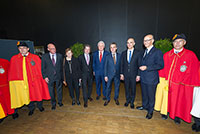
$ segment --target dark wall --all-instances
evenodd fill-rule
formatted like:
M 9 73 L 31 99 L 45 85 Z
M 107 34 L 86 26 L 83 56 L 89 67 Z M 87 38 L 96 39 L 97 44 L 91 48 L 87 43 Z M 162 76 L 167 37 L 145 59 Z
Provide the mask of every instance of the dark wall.
M 34 45 L 42 45 L 46 46 L 49 42 L 55 43 L 59 52 L 64 53 L 64 49 L 77 42 L 92 44 L 92 51 L 96 50 L 96 45 L 99 40 L 104 40 L 106 43 L 106 50 L 108 50 L 110 42 L 116 42 L 118 45 L 118 51 L 120 52 L 126 49 L 126 41 L 128 37 L 134 37 L 136 41 L 136 48 L 142 49 L 142 41 L 145 34 L 152 33 L 156 39 L 165 38 L 165 37 L 170 38 L 176 33 L 185 33 L 188 38 L 187 44 L 187 48 L 192 50 L 200 57 L 198 42 L 199 42 L 198 36 L 200 35 L 200 1 L 198 0 L 147 0 L 81 0 L 5 0 L 0 2 L 1 19 L 0 24 L 0 37 L 2 38 L 30 40 L 34 41 Z

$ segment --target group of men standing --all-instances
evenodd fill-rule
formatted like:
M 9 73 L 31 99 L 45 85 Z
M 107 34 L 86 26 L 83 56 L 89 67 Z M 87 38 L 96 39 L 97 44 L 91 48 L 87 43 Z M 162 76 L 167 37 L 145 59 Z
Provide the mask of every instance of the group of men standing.
M 135 107 L 139 110 L 146 110 L 147 112 L 146 119 L 152 119 L 154 109 L 160 111 L 162 115 L 162 118 L 167 119 L 167 112 L 171 118 L 174 119 L 175 123 L 180 124 L 180 118 L 187 122 L 191 122 L 191 117 L 190 112 L 192 108 L 193 94 L 193 89 L 200 86 L 199 74 L 197 73 L 199 68 L 199 61 L 194 53 L 184 48 L 186 41 L 185 35 L 181 34 L 176 34 L 172 40 L 175 48 L 163 55 L 163 53 L 153 45 L 154 41 L 153 35 L 149 34 L 144 37 L 143 43 L 146 49 L 142 52 L 136 49 L 135 48 L 135 42 L 134 38 L 129 38 L 127 41 L 127 49 L 120 54 L 117 51 L 117 44 L 114 42 L 110 44 L 110 52 L 104 50 L 105 48 L 105 44 L 102 40 L 97 43 L 98 50 L 91 54 L 89 45 L 85 45 L 83 54 L 78 57 L 81 75 L 79 81 L 82 86 L 83 93 L 84 107 L 88 107 L 88 100 L 92 101 L 91 95 L 92 91 L 93 76 L 95 76 L 96 88 L 96 100 L 99 100 L 101 96 L 101 83 L 103 88 L 102 95 L 103 93 L 104 107 L 108 105 L 111 99 L 110 99 L 112 83 L 114 80 L 115 92 L 114 98 L 116 105 L 120 104 L 118 99 L 119 93 L 120 80 L 124 81 L 126 101 L 123 106 L 127 107 L 130 103 L 130 108 L 134 109 L 134 103 L 136 92 L 136 82 L 141 82 L 142 94 L 142 105 Z M 29 48 L 27 44 L 23 42 L 18 44 L 19 54 L 12 57 L 10 63 L 9 67 L 4 65 L 1 61 L 0 70 L 0 74 L 3 75 L 7 74 L 7 81 L 0 85 L 6 90 L 0 90 L 0 111 L 4 111 L 4 115 L 0 114 L 0 118 L 4 117 L 8 114 L 13 114 L 13 118 L 18 118 L 17 109 L 24 105 L 28 105 L 29 111 L 28 115 L 32 115 L 35 109 L 34 102 L 37 102 L 37 106 L 41 112 L 44 111 L 42 100 L 47 100 L 51 99 L 52 110 L 56 109 L 55 87 L 56 87 L 58 104 L 61 108 L 63 106 L 62 99 L 62 84 L 66 85 L 65 71 L 64 67 L 65 61 L 61 54 L 57 53 L 55 45 L 51 43 L 47 46 L 48 53 L 47 53 L 42 56 L 42 60 L 37 56 L 29 52 Z M 199 118 L 196 118 L 194 130 L 200 131 Z M 73 63 L 68 64 L 70 71 L 73 64 Z M 80 105 L 79 99 L 76 103 Z M 71 102 L 73 106 L 75 103 Z

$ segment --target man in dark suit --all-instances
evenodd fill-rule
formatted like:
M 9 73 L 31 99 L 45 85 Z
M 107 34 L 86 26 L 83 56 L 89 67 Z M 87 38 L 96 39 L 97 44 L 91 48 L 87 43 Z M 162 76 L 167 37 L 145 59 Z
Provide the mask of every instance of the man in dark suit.
M 54 44 L 50 43 L 47 47 L 49 47 L 46 49 L 50 52 L 45 54 L 42 57 L 42 73 L 43 77 L 48 84 L 48 86 L 51 98 L 52 110 L 55 110 L 56 108 L 56 101 L 55 97 L 54 84 L 56 84 L 56 88 L 57 92 L 58 103 L 60 107 L 63 106 L 62 99 L 62 90 L 63 72 L 63 68 L 62 70 L 63 62 L 63 58 L 61 54 L 57 53 L 56 54 L 56 49 Z
M 120 79 L 123 80 L 124 80 L 125 88 L 126 101 L 124 105 L 126 108 L 130 102 L 130 106 L 133 110 L 134 108 L 134 104 L 136 89 L 136 81 L 139 81 L 140 79 L 139 67 L 141 60 L 141 52 L 134 48 L 135 44 L 135 42 L 133 38 L 129 38 L 127 41 L 127 47 L 128 49 L 123 52 L 122 51 L 121 58 Z
M 93 99 L 91 97 L 92 89 L 93 77 L 92 62 L 93 58 L 92 60 L 92 55 L 90 53 L 90 45 L 85 45 L 84 48 L 84 54 L 80 55 L 79 58 L 80 68 L 82 76 L 81 78 L 82 82 L 83 99 L 84 101 L 84 107 L 87 107 L 88 105 L 88 98 L 91 102 Z
M 106 55 L 110 52 L 108 52 L 104 50 L 105 46 L 105 43 L 103 41 L 99 41 L 97 47 L 98 45 L 98 51 L 95 51 L 93 54 L 93 72 L 95 76 L 96 86 L 96 91 L 97 95 L 96 100 L 100 100 L 99 99 L 101 95 L 101 84 L 102 82 L 103 90 L 103 100 L 106 100 L 106 84 L 104 78 L 104 67 L 105 59 Z
M 146 116 L 147 119 L 151 119 L 153 115 L 154 106 L 155 102 L 155 94 L 157 85 L 159 82 L 159 76 L 158 71 L 164 67 L 163 54 L 160 50 L 154 47 L 153 44 L 154 40 L 153 35 L 149 34 L 144 37 L 144 45 L 146 48 L 145 53 L 144 51 L 143 57 L 141 63 L 141 65 L 139 69 L 141 70 L 141 78 L 142 96 L 142 106 L 138 106 L 137 109 L 141 110 L 146 109 L 148 112 Z
M 119 95 L 120 77 L 120 60 L 121 56 L 118 52 L 117 54 L 117 44 L 113 42 L 114 43 L 110 44 L 110 49 L 111 53 L 106 56 L 104 68 L 104 78 L 107 83 L 106 95 L 106 99 L 107 99 L 104 104 L 104 106 L 108 105 L 108 104 L 110 101 L 110 96 L 111 92 L 112 82 L 114 79 L 115 90 L 115 94 L 114 98 L 116 105 L 119 105 L 118 97 Z

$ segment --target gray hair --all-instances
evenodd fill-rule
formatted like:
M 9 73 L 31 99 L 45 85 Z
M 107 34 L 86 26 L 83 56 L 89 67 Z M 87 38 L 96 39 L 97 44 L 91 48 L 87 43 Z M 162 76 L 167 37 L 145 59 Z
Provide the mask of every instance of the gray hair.
M 104 41 L 100 41 L 97 43 L 97 47 L 100 43 L 104 44 L 104 48 L 105 46 L 105 45 Z

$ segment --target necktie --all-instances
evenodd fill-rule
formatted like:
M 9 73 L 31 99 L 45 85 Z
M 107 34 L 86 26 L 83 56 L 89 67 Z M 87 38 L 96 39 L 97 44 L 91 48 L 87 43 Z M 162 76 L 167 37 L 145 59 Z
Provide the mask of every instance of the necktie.
M 52 55 L 52 62 L 55 67 L 55 62 L 54 55 Z
M 89 64 L 89 55 L 87 53 L 86 60 L 88 66 Z
M 131 59 L 131 51 L 129 51 L 129 58 L 128 63 L 130 63 Z
M 72 60 L 68 61 L 69 67 L 69 71 L 71 75 L 72 73 L 72 61 L 70 61 Z
M 102 59 L 102 52 L 100 52 L 100 63 Z
M 144 54 L 143 58 L 148 54 L 147 51 L 148 53 L 148 49 L 146 49 Z
M 113 59 L 115 65 L 116 63 L 116 59 L 115 54 L 113 54 Z

